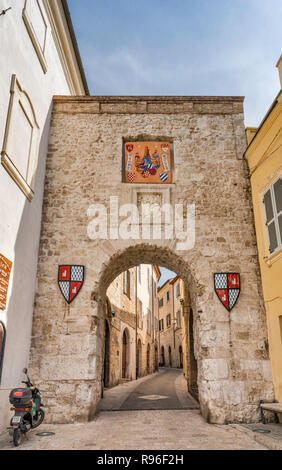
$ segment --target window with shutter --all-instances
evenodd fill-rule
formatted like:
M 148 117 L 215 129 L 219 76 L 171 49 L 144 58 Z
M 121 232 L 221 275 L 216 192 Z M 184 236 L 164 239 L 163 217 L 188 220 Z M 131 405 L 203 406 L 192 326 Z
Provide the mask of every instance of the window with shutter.
M 275 251 L 282 246 L 282 178 L 279 178 L 270 188 L 266 193 L 263 200 L 265 208 L 266 218 L 266 225 L 268 230 L 269 240 L 269 250 L 272 255 Z
M 132 299 L 133 297 L 133 272 L 129 272 L 129 298 Z
M 127 272 L 124 272 L 123 277 L 123 290 L 124 294 L 127 294 Z
M 177 313 L 177 328 L 180 328 L 181 326 L 181 314 L 179 310 Z
M 178 298 L 180 295 L 180 284 L 177 284 L 176 289 L 176 297 Z

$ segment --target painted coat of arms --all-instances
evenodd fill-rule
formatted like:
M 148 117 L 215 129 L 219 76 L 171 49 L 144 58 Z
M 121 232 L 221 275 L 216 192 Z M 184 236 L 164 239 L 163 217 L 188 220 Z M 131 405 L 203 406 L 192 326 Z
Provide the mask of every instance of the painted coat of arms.
M 66 265 L 64 266 L 59 266 L 58 283 L 62 294 L 67 303 L 70 304 L 76 298 L 82 287 L 84 282 L 84 272 L 85 268 L 82 266 L 78 266 Z
M 236 273 L 215 273 L 214 276 L 214 283 L 215 291 L 219 299 L 226 309 L 230 312 L 235 305 L 239 297 L 240 291 L 240 274 Z
M 125 144 L 124 158 L 125 158 L 124 164 L 125 172 L 125 182 L 130 183 L 152 183 L 167 184 L 172 182 L 171 144 L 166 142 L 129 142 Z

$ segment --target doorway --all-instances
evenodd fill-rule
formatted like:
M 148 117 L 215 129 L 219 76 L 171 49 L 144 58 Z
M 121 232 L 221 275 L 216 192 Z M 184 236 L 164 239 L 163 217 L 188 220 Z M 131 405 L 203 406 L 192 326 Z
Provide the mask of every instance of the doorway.
M 147 349 L 147 374 L 150 374 L 150 344 L 148 344 Z
M 128 356 L 128 343 L 129 345 L 128 336 L 126 330 L 124 330 L 122 342 L 122 379 L 126 379 L 127 378 L 127 374 Z
M 139 379 L 137 378 L 141 377 L 142 370 L 141 366 L 142 358 L 142 348 L 141 341 L 140 339 L 138 340 L 137 349 L 136 366 L 136 378 Z

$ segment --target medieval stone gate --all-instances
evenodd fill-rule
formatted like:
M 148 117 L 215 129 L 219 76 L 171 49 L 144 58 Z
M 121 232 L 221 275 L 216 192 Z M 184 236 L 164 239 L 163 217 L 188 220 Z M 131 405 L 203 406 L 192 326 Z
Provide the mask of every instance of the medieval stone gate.
M 47 405 L 49 421 L 68 422 L 91 419 L 97 410 L 101 394 L 101 383 L 103 376 L 106 290 L 116 276 L 130 267 L 143 263 L 164 266 L 179 274 L 188 286 L 194 318 L 195 355 L 198 362 L 198 382 L 200 406 L 203 416 L 213 423 L 250 421 L 258 419 L 259 399 L 273 399 L 272 383 L 267 347 L 267 332 L 262 298 L 247 167 L 242 155 L 246 145 L 243 118 L 243 99 L 231 97 L 89 97 L 83 98 L 55 97 L 49 144 L 38 273 L 38 285 L 35 303 L 31 352 L 31 373 L 42 391 Z M 171 204 L 195 205 L 195 244 L 185 251 L 177 249 L 177 239 L 125 239 L 115 236 L 118 222 L 113 216 L 110 197 L 119 198 L 119 205 L 134 203 L 138 206 L 142 200 Z M 130 184 L 123 181 L 123 150 L 125 141 L 167 141 L 173 146 L 173 181 L 169 184 Z M 59 265 L 85 265 L 85 282 L 79 295 L 70 306 L 66 304 L 58 288 L 57 278 Z M 241 274 L 241 295 L 230 314 L 220 303 L 214 291 L 213 273 L 236 272 Z M 103 223 L 111 222 L 112 237 L 104 240 L 89 238 L 89 225 L 95 214 L 92 207 L 107 208 Z

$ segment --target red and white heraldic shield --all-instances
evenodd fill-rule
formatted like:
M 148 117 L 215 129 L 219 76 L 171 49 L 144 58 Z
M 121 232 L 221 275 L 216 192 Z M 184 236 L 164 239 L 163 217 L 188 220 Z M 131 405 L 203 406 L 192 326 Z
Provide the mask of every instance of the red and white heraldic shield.
M 67 303 L 70 304 L 76 298 L 82 287 L 84 282 L 84 266 L 79 266 L 67 265 L 65 266 L 59 266 L 58 283 L 62 294 Z
M 240 274 L 236 273 L 215 273 L 214 276 L 214 284 L 216 293 L 219 299 L 226 309 L 230 312 L 235 305 L 238 299 L 240 292 Z

